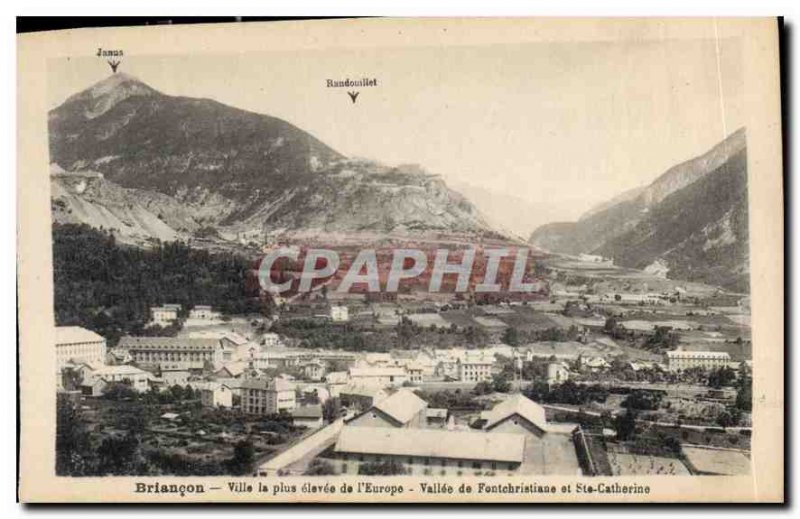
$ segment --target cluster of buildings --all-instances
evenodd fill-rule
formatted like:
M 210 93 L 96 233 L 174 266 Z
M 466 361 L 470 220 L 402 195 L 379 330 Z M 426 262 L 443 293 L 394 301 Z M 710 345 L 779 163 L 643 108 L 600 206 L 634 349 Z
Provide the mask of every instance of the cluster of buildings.
M 150 308 L 150 325 L 156 325 L 164 327 L 169 326 L 176 322 L 181 316 L 183 309 L 182 305 L 178 304 L 165 304 L 160 306 Z M 196 305 L 188 311 L 187 320 L 198 322 L 208 322 L 220 320 L 222 316 L 221 312 L 214 310 L 212 306 L 206 305 Z
M 346 420 L 329 448 L 323 451 L 320 457 L 329 461 L 339 474 L 357 474 L 361 464 L 390 462 L 401 465 L 409 474 L 430 475 L 529 474 L 582 474 L 573 434 L 580 428 L 575 424 L 548 424 L 543 407 L 519 394 L 512 395 L 483 414 L 469 426 L 457 425 L 447 409 L 434 409 L 410 390 L 400 389 L 374 402 L 369 408 Z
M 282 413 L 297 414 L 298 422 L 322 425 L 321 407 L 329 397 L 339 397 L 347 408 L 360 412 L 371 408 L 377 417 L 385 410 L 375 405 L 394 391 L 434 381 L 448 381 L 475 384 L 491 380 L 500 369 L 498 358 L 503 355 L 518 364 L 536 359 L 547 359 L 546 381 L 553 385 L 569 380 L 571 368 L 577 360 L 581 370 L 604 371 L 611 365 L 603 356 L 577 356 L 535 345 L 515 348 L 503 345 L 480 349 L 461 348 L 402 350 L 380 353 L 361 353 L 325 350 L 292 350 L 284 347 L 276 334 L 265 334 L 258 342 L 234 332 L 196 331 L 177 337 L 122 337 L 117 346 L 109 351 L 103 337 L 89 330 L 76 326 L 56 327 L 56 367 L 59 388 L 79 389 L 86 395 L 100 396 L 110 384 L 124 381 L 135 391 L 166 388 L 176 385 L 189 386 L 200 392 L 202 404 L 212 407 L 240 407 L 245 413 L 267 415 Z M 727 352 L 678 350 L 665 353 L 663 363 L 631 362 L 631 369 L 659 368 L 674 372 L 697 368 L 710 370 L 735 364 Z M 153 319 L 170 320 L 181 310 L 173 304 L 153 309 Z M 446 410 L 425 410 L 432 414 L 419 422 L 446 421 Z M 216 314 L 208 307 L 195 307 L 197 319 L 214 319 Z
M 637 306 L 648 305 L 668 305 L 686 295 L 686 290 L 681 287 L 676 287 L 674 291 L 652 292 L 629 292 L 621 291 L 598 293 L 593 292 L 587 284 L 568 284 L 560 282 L 552 282 L 549 286 L 549 296 L 562 299 L 581 300 L 592 303 L 603 303 L 619 305 L 633 305 Z M 610 266 L 610 263 L 603 263 Z
M 92 331 L 79 327 L 56 327 L 57 389 L 79 391 L 88 396 L 101 396 L 112 384 L 123 383 L 133 390 L 139 392 L 165 389 L 175 385 L 189 386 L 199 394 L 203 406 L 233 408 L 237 403 L 244 412 L 264 415 L 298 412 L 298 422 L 320 426 L 322 419 L 321 405 L 315 405 L 308 409 L 300 405 L 296 397 L 299 387 L 288 376 L 267 377 L 264 371 L 252 367 L 252 360 L 259 345 L 233 332 L 219 334 L 201 333 L 184 337 L 122 337 L 116 348 L 108 351 L 105 339 Z M 249 364 L 250 369 L 240 369 Z
M 592 354 L 584 345 L 574 343 L 537 343 L 537 344 L 516 348 L 511 355 L 519 362 L 530 362 L 536 360 L 549 360 L 547 371 L 547 382 L 552 383 L 560 383 L 569 378 L 570 366 L 584 373 L 595 373 L 607 371 L 612 367 L 613 357 L 619 354 L 615 349 L 607 355 Z M 660 360 L 631 360 L 626 362 L 627 367 L 634 371 L 653 369 L 662 371 L 677 372 L 695 369 L 710 371 L 726 367 L 738 370 L 744 365 L 749 365 L 750 361 L 735 361 L 728 352 L 703 349 L 686 349 L 682 344 L 677 349 L 665 352 Z M 588 346 L 603 346 L 601 338 L 596 343 Z
M 73 360 L 102 364 L 106 361 L 107 347 L 106 340 L 97 333 L 78 326 L 62 326 L 55 329 L 56 356 L 56 371 L 59 375 L 67 364 Z
M 458 348 L 359 354 L 345 351 L 293 350 L 282 347 L 277 336 L 265 334 L 262 344 L 234 332 L 197 331 L 176 337 L 123 336 L 115 348 L 109 350 L 103 337 L 82 327 L 56 327 L 56 351 L 59 388 L 78 389 L 86 395 L 101 396 L 110 384 L 124 382 L 135 391 L 161 390 L 176 385 L 189 386 L 200 392 L 202 404 L 214 407 L 232 407 L 237 404 L 245 413 L 268 415 L 285 412 L 298 414 L 297 420 L 307 422 L 321 420 L 321 412 L 302 404 L 311 400 L 311 405 L 322 404 L 331 396 L 340 397 L 355 409 L 366 409 L 385 395 L 386 390 L 418 385 L 429 379 L 448 380 L 475 383 L 491 379 L 495 365 L 495 352 L 488 350 L 470 350 Z M 179 308 L 166 306 L 154 309 L 153 317 L 165 321 L 177 315 Z
M 150 323 L 154 325 L 164 326 L 168 326 L 177 321 L 181 310 L 182 306 L 178 304 L 166 304 L 156 307 L 151 307 L 150 310 L 151 319 Z
M 710 351 L 687 351 L 680 349 L 676 350 L 665 352 L 665 362 L 666 366 L 669 371 L 682 371 L 690 369 L 697 369 L 710 370 L 719 369 L 725 367 L 732 367 L 732 362 L 730 354 L 726 352 Z

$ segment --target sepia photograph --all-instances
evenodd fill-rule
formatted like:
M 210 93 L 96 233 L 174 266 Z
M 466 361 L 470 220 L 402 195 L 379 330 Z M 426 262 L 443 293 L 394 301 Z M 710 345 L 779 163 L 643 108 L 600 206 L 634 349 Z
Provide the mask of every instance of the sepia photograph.
M 36 357 L 21 357 L 23 406 L 26 390 L 43 394 L 36 416 L 46 448 L 21 453 L 57 486 L 94 485 L 81 501 L 105 500 L 99 485 L 114 484 L 113 500 L 315 500 L 486 501 L 662 499 L 681 488 L 695 488 L 675 501 L 782 500 L 782 482 L 764 491 L 752 483 L 765 470 L 782 479 L 783 400 L 781 151 L 776 19 L 342 20 L 159 28 L 75 30 L 18 37 L 42 71 L 19 131 L 32 136 L 27 193 L 38 216 L 28 252 L 49 268 L 26 303 L 42 313 L 26 338 L 36 345 Z M 233 38 L 229 45 L 167 48 L 179 32 L 187 40 Z M 28 493 L 47 500 L 48 488 Z

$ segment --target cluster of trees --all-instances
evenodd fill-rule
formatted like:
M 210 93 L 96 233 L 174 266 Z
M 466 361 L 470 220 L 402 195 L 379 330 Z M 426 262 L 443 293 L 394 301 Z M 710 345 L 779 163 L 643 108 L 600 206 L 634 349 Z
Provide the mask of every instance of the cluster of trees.
M 620 326 L 616 318 L 612 316 L 606 318 L 603 329 L 604 333 L 605 333 L 615 339 L 623 339 L 627 337 L 627 330 L 624 329 L 624 327 Z
M 636 434 L 636 424 L 637 412 L 629 407 L 625 413 L 617 415 L 614 420 L 614 427 L 616 434 L 616 438 L 620 441 L 629 441 L 635 438 Z
M 722 427 L 733 427 L 741 424 L 744 417 L 744 413 L 748 413 L 752 411 L 752 378 L 748 375 L 744 375 L 735 380 L 730 380 L 730 374 L 726 373 L 721 375 L 724 379 L 725 385 L 735 385 L 737 392 L 733 405 L 729 406 L 717 416 L 716 423 Z M 711 385 L 711 379 L 708 384 Z
M 453 323 L 448 327 L 434 326 L 424 327 L 403 316 L 395 329 L 395 347 L 403 349 L 413 348 L 422 343 L 442 347 L 457 345 L 478 346 L 486 344 L 489 339 L 489 334 L 482 328 L 478 326 L 470 326 L 460 327 Z
M 737 379 L 736 372 L 731 368 L 726 366 L 711 371 L 708 376 L 707 386 L 717 389 L 724 387 L 733 386 Z
M 606 401 L 609 393 L 607 389 L 599 385 L 590 385 L 578 384 L 569 380 L 559 384 L 550 386 L 545 382 L 535 382 L 528 387 L 524 392 L 525 396 L 536 402 L 556 404 L 560 404 L 583 405 L 592 402 L 597 402 L 602 403 Z
M 648 431 L 647 434 L 635 435 L 629 438 L 627 448 L 629 453 L 652 456 L 675 457 L 683 457 L 683 451 L 681 441 L 677 438 L 661 431 Z
M 748 376 L 744 376 L 739 381 L 735 403 L 735 407 L 741 411 L 748 412 L 752 412 L 752 378 Z
M 433 391 L 415 390 L 416 395 L 427 402 L 431 408 L 441 408 L 467 410 L 481 410 L 485 409 L 485 405 L 476 399 L 473 393 L 466 391 L 462 392 L 459 388 L 454 390 Z
M 482 381 L 476 384 L 472 392 L 477 395 L 486 395 L 494 392 L 503 393 L 508 393 L 511 389 L 511 382 L 508 376 L 502 373 L 493 376 L 491 381 Z
M 741 410 L 734 406 L 732 406 L 727 408 L 723 411 L 718 414 L 716 419 L 716 423 L 723 428 L 728 427 L 733 427 L 739 425 L 741 421 L 743 415 Z
M 678 335 L 668 326 L 656 326 L 653 334 L 646 337 L 639 346 L 643 349 L 657 353 L 662 353 L 665 351 L 674 349 L 677 346 L 679 339 Z M 603 332 L 616 340 L 626 340 L 635 341 L 636 334 L 624 328 L 614 316 L 609 316 L 604 323 Z
M 653 334 L 648 337 L 642 345 L 642 348 L 651 351 L 658 353 L 663 353 L 664 351 L 673 350 L 677 346 L 679 338 L 677 334 L 673 332 L 671 327 L 661 326 L 656 326 Z
M 132 388 L 130 382 L 126 381 L 109 383 L 104 389 L 103 394 L 104 399 L 116 401 L 127 400 L 125 401 L 136 400 L 146 404 L 167 404 L 195 400 L 200 398 L 199 392 L 194 390 L 190 385 L 182 386 L 176 384 L 163 391 L 152 388 L 146 392 L 142 393 Z
M 622 407 L 629 409 L 653 411 L 660 408 L 665 393 L 659 391 L 643 390 L 634 390 L 628 395 L 622 403 Z
M 309 348 L 346 349 L 352 351 L 360 351 L 377 352 L 388 351 L 390 342 L 386 339 L 390 338 L 386 332 L 360 330 L 350 324 L 334 324 L 325 320 L 304 318 L 302 319 L 280 320 L 273 324 L 271 331 L 290 338 L 298 340 L 299 346 Z
M 517 346 L 520 344 L 519 331 L 514 327 L 508 327 L 504 332 L 501 339 L 503 343 L 507 344 L 511 346 Z
M 159 475 L 163 474 L 183 476 L 196 475 L 244 475 L 252 472 L 255 459 L 255 446 L 249 438 L 239 440 L 234 446 L 232 454 L 228 459 L 202 459 L 145 445 L 143 439 L 148 422 L 158 411 L 148 412 L 147 407 L 137 402 L 128 409 L 115 409 L 114 428 L 125 430 L 124 434 L 103 434 L 98 438 L 90 433 L 77 407 L 69 401 L 59 401 L 57 409 L 56 438 L 56 474 L 66 476 L 147 475 Z
M 146 327 L 141 330 L 141 335 L 153 337 L 175 337 L 182 330 L 184 322 L 184 318 L 181 318 L 165 326 L 157 324 L 153 324 Z
M 331 397 L 325 401 L 322 405 L 322 409 L 323 419 L 327 422 L 332 422 L 339 418 L 342 414 L 342 409 L 341 399 L 338 397 Z
M 520 330 L 513 326 L 506 328 L 501 337 L 502 342 L 511 346 L 516 346 L 527 343 L 544 341 L 561 342 L 577 340 L 580 336 L 580 330 L 574 325 L 568 328 L 550 327 L 542 329 L 528 330 Z
M 123 334 L 142 335 L 149 317 L 149 307 L 166 303 L 177 303 L 189 308 L 197 304 L 209 304 L 228 314 L 262 313 L 269 314 L 272 308 L 271 298 L 260 295 L 256 270 L 253 262 L 234 254 L 194 249 L 182 242 L 157 243 L 148 249 L 119 245 L 112 234 L 83 225 L 55 224 L 53 228 L 53 255 L 56 321 L 60 325 L 80 325 L 93 330 L 107 338 L 112 347 Z
M 462 345 L 475 347 L 485 345 L 489 340 L 489 334 L 479 326 L 459 327 L 454 324 L 448 327 L 426 327 L 418 325 L 404 316 L 395 327 L 388 329 L 355 325 L 351 323 L 340 324 L 320 319 L 309 318 L 283 319 L 275 322 L 272 326 L 271 331 L 296 340 L 300 347 L 316 348 L 346 349 L 351 351 L 384 352 L 394 348 L 401 349 L 413 349 L 424 343 L 435 347 L 446 347 Z
M 538 380 L 545 379 L 547 375 L 547 368 L 549 363 L 558 362 L 558 360 L 554 354 L 547 358 L 541 357 L 535 357 L 529 361 L 523 361 L 520 366 L 515 359 L 500 355 L 498 358 L 498 365 L 500 366 L 501 372 L 507 378 L 512 380 L 518 378 L 525 381 Z M 569 368 L 577 370 L 580 369 L 576 362 L 572 362 Z

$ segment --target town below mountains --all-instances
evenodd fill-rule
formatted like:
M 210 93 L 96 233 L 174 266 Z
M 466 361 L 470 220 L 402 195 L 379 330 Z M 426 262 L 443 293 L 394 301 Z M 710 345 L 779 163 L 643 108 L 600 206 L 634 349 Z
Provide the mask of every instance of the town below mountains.
M 326 476 L 345 474 L 482 477 L 488 485 L 505 476 L 744 475 L 751 471 L 752 398 L 750 306 L 747 291 L 747 192 L 745 132 L 740 130 L 707 153 L 670 169 L 648 187 L 623 194 L 575 222 L 546 225 L 532 234 L 525 276 L 535 281 L 531 292 L 430 291 L 423 275 L 391 292 L 336 291 L 326 278 L 309 290 L 276 295 L 259 288 L 257 256 L 277 245 L 323 246 L 351 258 L 368 243 L 376 249 L 382 266 L 399 246 L 490 249 L 525 243 L 494 229 L 475 206 L 441 179 L 415 166 L 392 167 L 346 157 L 285 121 L 232 108 L 210 100 L 167 96 L 128 76 L 117 74 L 74 96 L 49 113 L 52 188 L 57 414 L 56 473 L 67 476 L 141 475 Z

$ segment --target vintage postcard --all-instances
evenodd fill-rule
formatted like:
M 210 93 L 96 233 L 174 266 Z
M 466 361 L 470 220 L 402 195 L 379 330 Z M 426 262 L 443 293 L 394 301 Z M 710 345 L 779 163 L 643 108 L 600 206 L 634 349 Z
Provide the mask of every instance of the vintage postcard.
M 777 19 L 518 19 L 372 19 L 87 29 L 26 34 L 18 37 L 20 499 L 26 502 L 780 502 L 784 500 L 783 219 L 779 36 Z

